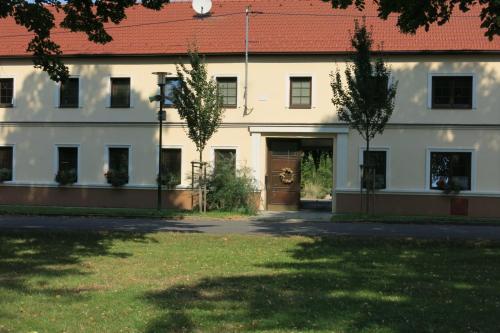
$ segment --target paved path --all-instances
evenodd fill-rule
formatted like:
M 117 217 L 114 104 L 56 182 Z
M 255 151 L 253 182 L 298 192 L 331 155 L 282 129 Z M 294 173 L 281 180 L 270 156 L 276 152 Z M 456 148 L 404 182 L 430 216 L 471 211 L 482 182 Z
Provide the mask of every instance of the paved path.
M 300 235 L 313 236 L 311 235 L 352 236 L 399 237 L 408 237 L 430 239 L 473 239 L 500 240 L 500 227 L 492 226 L 466 226 L 432 225 L 387 224 L 377 223 L 336 223 L 320 221 L 315 222 L 287 220 L 281 222 L 255 219 L 243 221 L 195 220 L 126 219 L 102 218 L 62 217 L 38 217 L 0 216 L 0 231 L 10 229 L 35 230 L 101 230 L 146 232 L 169 231 L 195 233 L 222 234 L 268 234 L 277 236 Z

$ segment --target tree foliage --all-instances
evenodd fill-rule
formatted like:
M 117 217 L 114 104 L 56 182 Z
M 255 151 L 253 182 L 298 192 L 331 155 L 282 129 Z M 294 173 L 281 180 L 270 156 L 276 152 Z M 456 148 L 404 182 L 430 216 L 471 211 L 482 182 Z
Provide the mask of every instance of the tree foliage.
M 102 44 L 109 43 L 113 39 L 106 31 L 104 24 L 109 22 L 117 24 L 126 18 L 125 10 L 139 2 L 145 7 L 156 10 L 160 9 L 171 0 L 65 0 L 0 0 L 0 20 L 11 16 L 18 25 L 25 27 L 27 31 L 33 32 L 34 36 L 27 46 L 27 51 L 34 55 L 34 64 L 36 68 L 40 68 L 47 72 L 54 81 L 66 80 L 69 74 L 68 69 L 61 60 L 62 51 L 59 45 L 51 39 L 51 31 L 56 27 L 55 12 L 62 12 L 64 15 L 62 21 L 58 25 L 73 32 L 84 32 L 90 41 Z
M 337 107 L 339 120 L 346 122 L 352 128 L 358 131 L 367 144 L 367 150 L 369 150 L 369 144 L 376 134 L 383 133 L 386 124 L 390 118 L 394 109 L 394 101 L 397 89 L 397 82 L 390 82 L 391 73 L 381 58 L 372 61 L 371 50 L 373 42 L 365 25 L 359 25 L 356 21 L 355 30 L 351 43 L 355 51 L 352 56 L 352 64 L 347 64 L 345 71 L 346 87 L 343 83 L 341 74 L 338 70 L 335 74 L 331 74 L 331 85 L 333 93 L 332 103 Z
M 202 60 L 197 50 L 188 50 L 190 64 L 190 68 L 181 63 L 177 66 L 177 72 L 180 82 L 180 86 L 174 90 L 174 104 L 178 111 L 181 119 L 185 120 L 188 128 L 188 137 L 195 143 L 196 148 L 200 155 L 200 162 L 202 162 L 202 153 L 208 141 L 218 129 L 222 121 L 224 111 L 222 103 L 222 99 L 218 91 L 216 81 L 208 77 L 206 65 Z
M 339 8 L 344 9 L 354 5 L 360 10 L 364 9 L 366 1 L 371 1 L 375 2 L 378 8 L 378 14 L 380 18 L 386 19 L 392 14 L 398 15 L 397 25 L 403 33 L 415 33 L 419 28 L 423 27 L 427 32 L 431 24 L 436 23 L 440 25 L 444 24 L 449 21 L 452 14 L 458 10 L 464 13 L 469 11 L 472 7 L 477 6 L 481 7 L 480 17 L 482 21 L 481 27 L 487 29 L 485 35 L 491 40 L 496 36 L 500 36 L 500 0 L 400 0 L 322 0 L 325 2 L 330 2 L 333 8 Z

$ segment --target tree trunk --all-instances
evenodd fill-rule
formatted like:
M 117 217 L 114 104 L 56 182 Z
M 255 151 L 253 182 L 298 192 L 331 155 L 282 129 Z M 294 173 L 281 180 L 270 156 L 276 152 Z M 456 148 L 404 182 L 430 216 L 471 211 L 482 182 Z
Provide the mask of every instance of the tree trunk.
M 369 153 L 370 145 L 370 141 L 368 137 L 368 135 L 366 141 L 366 146 L 364 163 L 363 178 L 365 184 L 366 192 L 365 202 L 366 206 L 366 214 L 370 214 L 369 200 L 370 190 L 371 184 L 369 178 L 370 178 L 369 173 L 370 175 L 370 165 L 371 163 Z M 366 167 L 368 163 L 368 170 Z
M 198 183 L 199 201 L 198 199 L 199 208 L 199 212 L 202 213 L 203 211 L 203 203 L 202 184 L 202 167 L 203 169 L 202 160 L 203 162 L 202 155 L 203 151 L 201 149 L 199 152 L 199 168 Z

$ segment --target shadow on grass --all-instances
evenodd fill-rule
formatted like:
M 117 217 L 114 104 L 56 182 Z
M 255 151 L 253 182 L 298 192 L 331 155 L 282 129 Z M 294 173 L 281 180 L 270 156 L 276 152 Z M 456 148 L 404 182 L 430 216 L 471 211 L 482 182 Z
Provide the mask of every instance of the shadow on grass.
M 132 253 L 112 251 L 111 247 L 115 241 L 119 240 L 123 241 L 150 242 L 143 234 L 127 232 L 57 232 L 25 231 L 21 232 L 13 231 L 1 231 L 0 236 L 0 288 L 5 290 L 7 296 L 11 291 L 15 295 L 19 293 L 28 295 L 33 294 L 42 294 L 48 296 L 61 296 L 73 301 L 83 298 L 81 289 L 75 288 L 52 289 L 46 287 L 50 280 L 61 277 L 72 276 L 81 276 L 88 274 L 80 264 L 86 257 L 101 256 L 109 256 L 121 258 L 130 257 Z M 2 308 L 2 303 L 10 301 L 5 296 L 0 301 L 0 309 Z M 0 318 L 5 316 L 0 310 Z M 37 280 L 29 282 L 33 279 Z
M 194 284 L 179 285 L 162 291 L 147 294 L 146 299 L 161 309 L 164 314 L 148 324 L 146 332 L 241 331 L 271 331 L 408 332 L 495 332 L 500 326 L 500 284 L 497 278 L 500 274 L 500 245 L 496 243 L 433 242 L 408 240 L 380 241 L 352 239 L 314 238 L 299 244 L 283 261 L 259 264 L 259 269 L 265 269 L 265 273 L 252 273 L 203 279 Z

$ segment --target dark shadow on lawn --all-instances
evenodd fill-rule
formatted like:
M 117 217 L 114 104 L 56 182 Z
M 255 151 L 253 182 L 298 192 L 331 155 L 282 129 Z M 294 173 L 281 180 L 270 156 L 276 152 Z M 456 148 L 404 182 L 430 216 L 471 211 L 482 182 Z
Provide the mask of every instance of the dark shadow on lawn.
M 495 332 L 500 326 L 500 284 L 497 278 L 500 274 L 500 245 L 493 243 L 438 242 L 407 240 L 378 241 L 363 239 L 313 238 L 300 244 L 282 261 L 259 264 L 259 268 L 269 268 L 268 273 L 244 274 L 226 277 L 222 276 L 203 279 L 194 284 L 178 286 L 146 295 L 146 299 L 160 308 L 164 314 L 148 324 L 146 332 L 240 331 L 264 331 L 268 330 L 291 331 L 322 331 L 357 332 L 361 331 L 402 332 Z
M 141 233 L 123 232 L 98 232 L 26 231 L 1 231 L 0 236 L 0 288 L 26 294 L 40 293 L 50 296 L 59 295 L 73 301 L 83 298 L 79 289 L 52 289 L 44 287 L 50 279 L 64 276 L 89 274 L 78 265 L 85 257 L 100 256 L 110 256 L 124 258 L 132 255 L 132 253 L 114 252 L 111 248 L 114 242 L 118 240 L 126 241 L 147 242 L 151 241 Z M 26 280 L 37 277 L 37 285 L 28 284 Z M 3 298 L 0 302 L 0 309 L 4 303 L 10 300 Z M 0 310 L 0 318 L 5 317 Z

